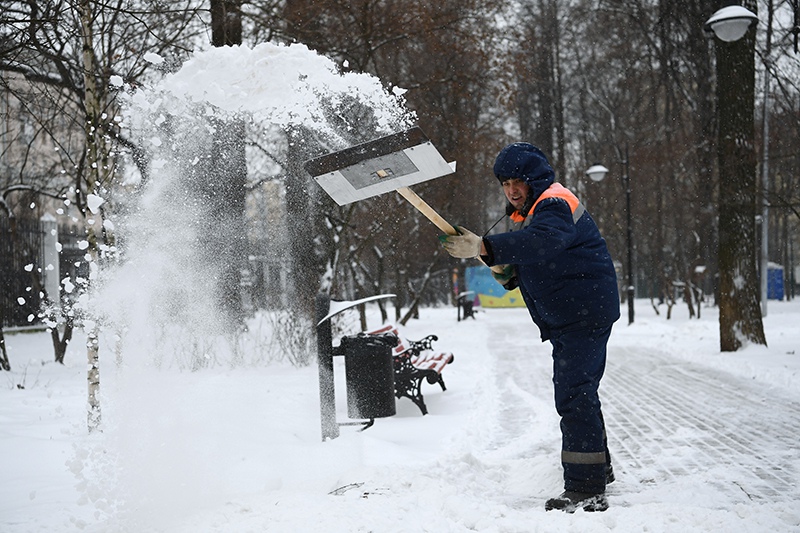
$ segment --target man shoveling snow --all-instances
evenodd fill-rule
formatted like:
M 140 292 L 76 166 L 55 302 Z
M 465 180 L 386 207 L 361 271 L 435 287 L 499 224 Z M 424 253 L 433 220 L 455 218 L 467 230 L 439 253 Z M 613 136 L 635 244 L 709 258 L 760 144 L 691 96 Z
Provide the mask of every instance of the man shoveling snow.
M 508 202 L 507 213 L 519 227 L 514 231 L 482 238 L 463 228 L 456 228 L 461 234 L 440 236 L 444 247 L 454 258 L 479 258 L 493 269 L 493 275 L 508 291 L 519 287 L 532 319 L 540 329 L 542 341 L 549 340 L 553 347 L 553 377 L 556 409 L 561 418 L 562 444 L 561 460 L 564 470 L 564 493 L 546 502 L 545 509 L 572 512 L 579 508 L 589 511 L 604 511 L 609 507 L 604 493 L 606 485 L 614 480 L 598 389 L 605 368 L 607 344 L 613 323 L 620 317 L 616 274 L 608 249 L 594 221 L 573 193 L 554 181 L 555 175 L 544 154 L 537 148 L 527 143 L 513 143 L 499 153 L 494 166 L 494 174 L 500 182 Z M 503 265 L 502 273 L 496 266 Z

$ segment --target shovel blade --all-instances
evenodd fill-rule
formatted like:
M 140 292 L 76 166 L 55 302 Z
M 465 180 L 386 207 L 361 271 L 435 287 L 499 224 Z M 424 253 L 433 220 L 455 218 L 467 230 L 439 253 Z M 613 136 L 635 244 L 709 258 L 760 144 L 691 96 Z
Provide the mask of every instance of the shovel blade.
M 331 197 L 339 205 L 343 205 L 389 192 L 453 173 L 454 169 L 446 162 L 420 128 L 416 127 L 316 158 L 306 162 L 304 168 Z

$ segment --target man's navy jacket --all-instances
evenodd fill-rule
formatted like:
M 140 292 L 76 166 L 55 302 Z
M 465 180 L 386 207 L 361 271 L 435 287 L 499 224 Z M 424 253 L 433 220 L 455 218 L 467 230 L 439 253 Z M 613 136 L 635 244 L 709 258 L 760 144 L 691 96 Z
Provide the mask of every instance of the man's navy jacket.
M 483 258 L 488 265 L 503 264 L 514 265 L 520 290 L 533 320 L 540 328 L 542 341 L 569 330 L 604 327 L 610 325 L 620 317 L 619 295 L 615 270 L 605 242 L 589 213 L 580 206 L 575 211 L 563 197 L 545 197 L 537 203 L 519 230 L 484 237 L 488 255 Z M 494 169 L 497 179 L 517 178 L 525 180 L 531 188 L 532 200 L 537 200 L 554 183 L 554 173 L 545 157 L 538 149 L 527 143 L 515 143 L 505 148 L 498 157 Z

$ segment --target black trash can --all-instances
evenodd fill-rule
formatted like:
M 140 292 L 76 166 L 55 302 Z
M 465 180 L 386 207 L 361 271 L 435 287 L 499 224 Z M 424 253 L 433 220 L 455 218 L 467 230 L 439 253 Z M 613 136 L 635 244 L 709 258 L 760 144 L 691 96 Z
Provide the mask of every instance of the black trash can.
M 346 336 L 341 339 L 340 350 L 345 356 L 345 372 L 348 406 L 348 417 L 356 419 L 368 419 L 388 417 L 396 414 L 394 387 L 394 374 L 392 348 L 398 340 L 392 336 L 381 336 L 360 334 L 355 336 Z

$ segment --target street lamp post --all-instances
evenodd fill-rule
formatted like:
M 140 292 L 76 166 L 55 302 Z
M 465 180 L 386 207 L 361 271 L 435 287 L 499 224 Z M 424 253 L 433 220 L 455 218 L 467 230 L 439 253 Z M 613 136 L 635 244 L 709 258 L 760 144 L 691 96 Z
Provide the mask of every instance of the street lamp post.
M 633 279 L 633 254 L 632 231 L 631 196 L 631 189 L 629 169 L 628 147 L 626 143 L 624 160 L 620 161 L 624 170 L 622 178 L 626 196 L 626 223 L 627 245 L 627 270 L 626 274 L 627 294 L 629 326 L 634 322 L 634 301 L 635 291 Z M 602 181 L 609 171 L 609 169 L 600 164 L 595 164 L 586 170 L 586 175 L 593 181 L 597 182 Z

